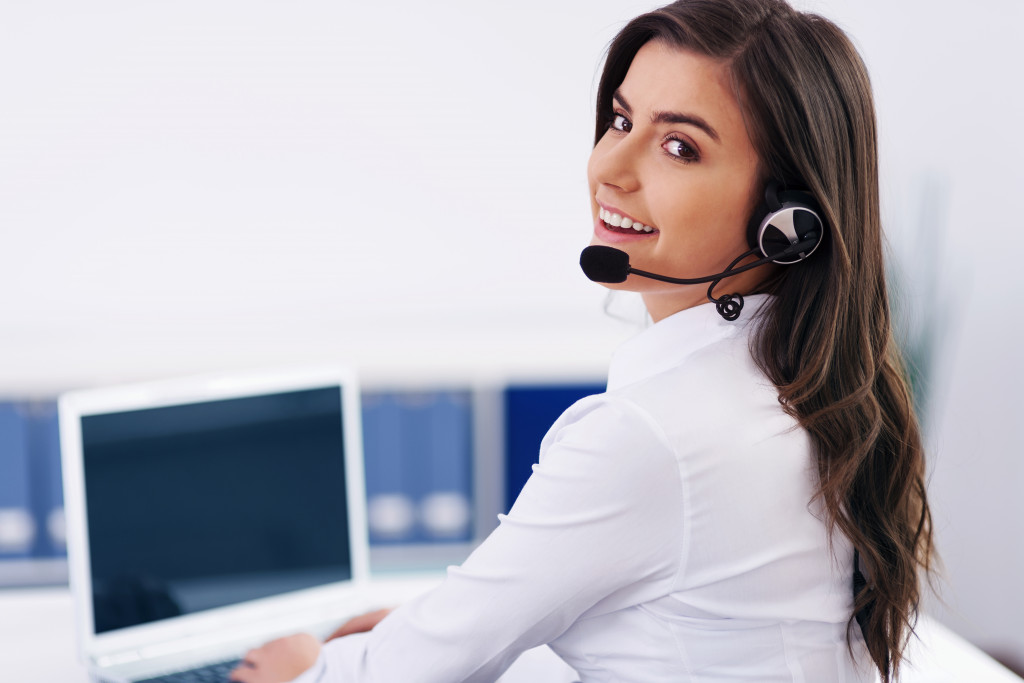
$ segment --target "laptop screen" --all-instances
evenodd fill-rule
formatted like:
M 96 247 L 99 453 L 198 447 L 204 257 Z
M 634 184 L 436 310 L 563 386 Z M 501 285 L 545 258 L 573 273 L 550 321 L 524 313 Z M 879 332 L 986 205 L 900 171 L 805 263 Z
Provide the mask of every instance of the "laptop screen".
M 331 387 L 82 416 L 81 431 L 95 629 L 98 633 L 349 579 L 352 574 L 348 528 L 341 390 Z

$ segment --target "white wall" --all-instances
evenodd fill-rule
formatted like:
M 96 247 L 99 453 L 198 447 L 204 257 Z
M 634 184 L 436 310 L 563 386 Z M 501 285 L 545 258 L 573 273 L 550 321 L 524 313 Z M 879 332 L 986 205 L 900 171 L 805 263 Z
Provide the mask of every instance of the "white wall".
M 185 0 L 181 2 L 7 3 L 0 18 L 0 220 L 13 241 L 3 254 L 0 289 L 4 294 L 2 392 L 34 390 L 215 368 L 293 361 L 298 357 L 347 358 L 372 373 L 422 367 L 564 367 L 568 374 L 599 373 L 621 333 L 601 312 L 602 290 L 582 278 L 575 262 L 591 231 L 583 169 L 589 149 L 592 83 L 602 49 L 625 14 L 645 8 L 600 3 L 585 17 L 538 1 L 504 9 L 492 3 L 366 3 Z
M 0 395 L 49 394 L 68 387 L 197 371 L 325 359 L 349 359 L 371 377 L 468 377 L 483 374 L 594 376 L 630 328 L 602 313 L 603 292 L 580 276 L 575 260 L 590 231 L 583 171 L 592 133 L 591 104 L 601 50 L 623 21 L 654 2 L 491 2 L 375 3 L 228 1 L 135 2 L 36 0 L 0 4 Z M 1016 257 L 1024 248 L 1017 206 L 1022 180 L 1024 102 L 1019 83 L 1024 53 L 1016 34 L 1024 16 L 1020 2 L 810 0 L 800 3 L 836 20 L 853 34 L 873 74 L 881 127 L 884 209 L 895 250 L 903 256 L 908 310 L 937 309 L 941 329 L 928 420 L 933 462 L 931 492 L 948 581 L 943 619 L 983 646 L 1024 648 L 1024 592 L 1016 587 L 1024 568 L 1020 413 L 1015 392 L 1024 374 Z M 937 286 L 926 287 L 924 262 L 941 262 Z M 939 250 L 921 249 L 921 236 L 943 236 Z

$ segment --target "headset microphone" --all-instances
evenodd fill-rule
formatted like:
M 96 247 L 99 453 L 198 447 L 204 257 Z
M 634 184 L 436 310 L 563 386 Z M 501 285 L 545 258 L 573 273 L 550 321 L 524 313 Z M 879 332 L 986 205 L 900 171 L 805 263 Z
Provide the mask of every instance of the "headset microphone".
M 717 274 L 696 278 L 676 278 L 653 273 L 630 267 L 628 253 L 612 247 L 601 245 L 588 246 L 581 252 L 580 265 L 586 276 L 592 281 L 604 283 L 617 283 L 625 281 L 628 275 L 632 274 L 673 284 L 699 284 L 717 281 L 752 269 L 781 258 L 787 258 L 810 250 L 818 241 L 818 236 L 813 233 L 806 235 L 804 240 L 787 248 L 773 257 L 766 257 L 738 268 L 729 268 Z M 754 249 L 740 255 L 740 259 L 753 255 Z
M 594 282 L 617 283 L 625 281 L 630 274 L 669 283 L 686 285 L 710 283 L 707 294 L 709 300 L 714 303 L 719 314 L 727 320 L 737 320 L 743 307 L 743 297 L 737 293 L 713 297 L 713 290 L 722 279 L 735 275 L 772 262 L 784 265 L 798 263 L 812 254 L 819 246 L 824 228 L 817 206 L 811 194 L 801 191 L 782 191 L 777 182 L 770 182 L 766 189 L 764 202 L 758 206 L 748 225 L 748 240 L 753 248 L 740 255 L 722 272 L 698 278 L 674 278 L 630 267 L 627 253 L 609 246 L 591 245 L 581 252 L 580 265 L 586 276 Z M 737 268 L 739 261 L 759 253 L 764 256 L 755 261 Z

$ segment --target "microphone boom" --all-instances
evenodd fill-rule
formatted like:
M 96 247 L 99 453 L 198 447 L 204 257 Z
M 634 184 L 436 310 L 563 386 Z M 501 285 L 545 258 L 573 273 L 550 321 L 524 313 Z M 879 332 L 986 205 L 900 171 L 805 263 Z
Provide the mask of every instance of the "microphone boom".
M 738 262 L 747 257 L 756 254 L 759 250 L 755 248 L 739 256 L 723 272 L 698 278 L 676 278 L 649 272 L 634 268 L 629 265 L 629 255 L 624 251 L 605 245 L 592 245 L 583 249 L 580 258 L 580 266 L 586 276 L 594 282 L 613 284 L 624 282 L 631 274 L 672 284 L 691 285 L 695 284 L 712 283 L 708 290 L 708 299 L 715 303 L 720 313 L 728 320 L 737 319 L 742 308 L 742 298 L 739 294 L 723 295 L 719 300 L 713 296 L 712 291 L 719 281 L 731 276 L 739 274 L 771 262 L 775 262 L 799 255 L 801 259 L 815 247 L 820 239 L 816 232 L 807 232 L 801 240 L 770 256 L 766 256 L 740 267 L 734 267 Z

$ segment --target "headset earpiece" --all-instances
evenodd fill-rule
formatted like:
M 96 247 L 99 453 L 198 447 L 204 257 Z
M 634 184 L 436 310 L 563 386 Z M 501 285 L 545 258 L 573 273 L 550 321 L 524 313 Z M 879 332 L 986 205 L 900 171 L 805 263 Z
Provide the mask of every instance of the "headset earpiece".
M 813 253 L 821 243 L 825 229 L 818 205 L 810 193 L 797 190 L 783 190 L 778 182 L 770 181 L 766 186 L 764 200 L 756 206 L 748 225 L 747 235 L 750 246 L 760 250 L 763 255 L 776 263 L 787 265 L 802 261 Z M 774 259 L 791 246 L 816 236 L 816 240 L 808 250 L 786 256 L 780 259 Z

